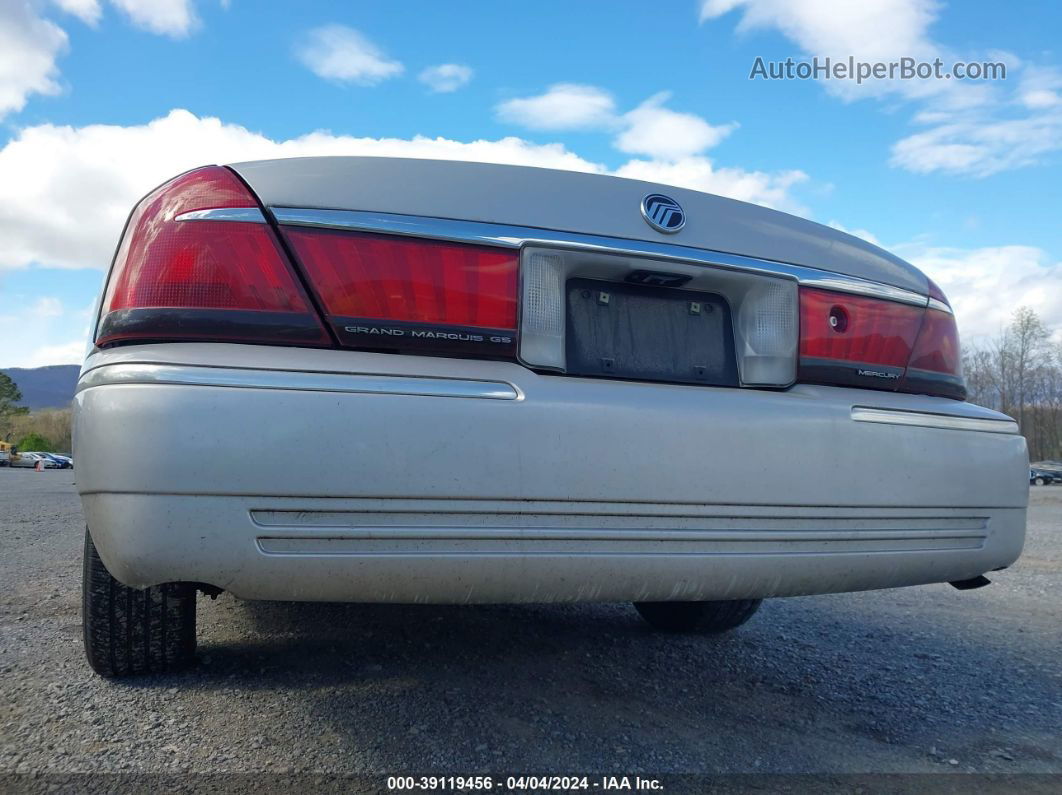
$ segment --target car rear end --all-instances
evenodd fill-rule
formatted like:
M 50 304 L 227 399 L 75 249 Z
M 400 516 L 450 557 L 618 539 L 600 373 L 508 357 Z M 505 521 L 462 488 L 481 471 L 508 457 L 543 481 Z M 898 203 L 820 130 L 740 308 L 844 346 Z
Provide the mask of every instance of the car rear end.
M 111 270 L 75 402 L 78 483 L 92 540 L 105 567 L 122 584 L 196 583 L 246 598 L 404 602 L 641 601 L 735 600 L 958 581 L 1012 564 L 1022 548 L 1028 496 L 1026 445 L 1010 418 L 965 402 L 955 318 L 943 294 L 916 269 L 869 244 L 801 219 L 704 194 L 609 177 L 480 164 L 364 158 L 315 158 L 209 167 L 186 173 L 153 192 L 133 210 Z

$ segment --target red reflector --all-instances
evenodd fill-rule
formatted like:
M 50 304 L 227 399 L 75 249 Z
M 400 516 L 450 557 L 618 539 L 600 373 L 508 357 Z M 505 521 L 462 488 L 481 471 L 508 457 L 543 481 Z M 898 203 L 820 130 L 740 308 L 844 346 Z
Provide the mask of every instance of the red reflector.
M 131 217 L 118 252 L 103 301 L 103 312 L 96 344 L 139 339 L 204 339 L 323 345 L 329 340 L 288 263 L 270 227 L 265 223 L 221 221 L 175 220 L 178 215 L 194 210 L 258 206 L 244 185 L 227 169 L 215 166 L 195 170 L 170 181 L 142 200 Z
M 518 254 L 512 250 L 412 238 L 330 230 L 288 228 L 283 231 L 342 343 L 351 347 L 450 352 L 489 356 L 511 355 L 515 343 L 518 291 Z
M 918 307 L 872 298 L 815 289 L 800 288 L 800 380 L 894 389 L 902 376 L 916 339 L 924 310 Z

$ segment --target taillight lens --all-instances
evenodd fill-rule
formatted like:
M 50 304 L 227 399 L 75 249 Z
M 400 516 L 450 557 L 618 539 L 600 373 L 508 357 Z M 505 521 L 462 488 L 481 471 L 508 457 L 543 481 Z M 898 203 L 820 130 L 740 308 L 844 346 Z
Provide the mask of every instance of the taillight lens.
M 954 314 L 930 308 L 926 310 L 924 321 L 903 380 L 899 388 L 903 391 L 933 394 L 965 400 L 966 391 L 962 373 L 961 354 L 957 329 Z
M 130 218 L 107 285 L 96 342 L 100 346 L 119 342 L 182 339 L 329 346 L 329 338 L 267 223 L 197 220 L 177 220 L 179 215 L 195 210 L 258 206 L 248 190 L 230 171 L 221 167 L 206 167 L 187 173 L 163 185 L 141 201 Z
M 873 298 L 808 288 L 800 288 L 800 353 L 798 379 L 802 381 L 924 393 L 961 399 L 965 397 L 960 365 L 957 333 L 953 315 L 948 312 Z M 939 301 L 946 303 L 941 292 Z
M 877 299 L 803 287 L 800 291 L 800 355 L 799 380 L 887 389 L 895 389 L 902 377 L 919 331 L 923 308 Z
M 282 230 L 342 345 L 362 349 L 504 357 L 515 355 L 518 288 L 518 254 L 513 250 L 402 237 L 331 230 L 288 228 Z

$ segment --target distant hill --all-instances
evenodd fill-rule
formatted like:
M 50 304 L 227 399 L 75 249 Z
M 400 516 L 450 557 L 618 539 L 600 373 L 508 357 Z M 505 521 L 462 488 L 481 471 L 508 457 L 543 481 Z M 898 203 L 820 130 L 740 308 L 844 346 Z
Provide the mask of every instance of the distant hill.
M 1 370 L 15 381 L 23 396 L 22 404 L 32 409 L 51 408 L 64 408 L 69 406 L 73 398 L 79 371 L 79 365 L 55 365 L 36 368 L 9 368 Z

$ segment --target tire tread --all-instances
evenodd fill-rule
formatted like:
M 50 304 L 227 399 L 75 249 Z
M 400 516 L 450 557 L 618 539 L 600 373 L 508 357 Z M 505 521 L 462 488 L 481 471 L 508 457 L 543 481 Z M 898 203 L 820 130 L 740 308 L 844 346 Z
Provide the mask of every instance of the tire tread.
M 168 672 L 187 666 L 194 658 L 195 647 L 196 595 L 194 587 L 183 583 L 169 583 L 142 589 L 126 586 L 115 579 L 105 567 L 88 532 L 85 533 L 83 588 L 83 630 L 86 653 L 90 665 L 99 674 L 106 677 Z

